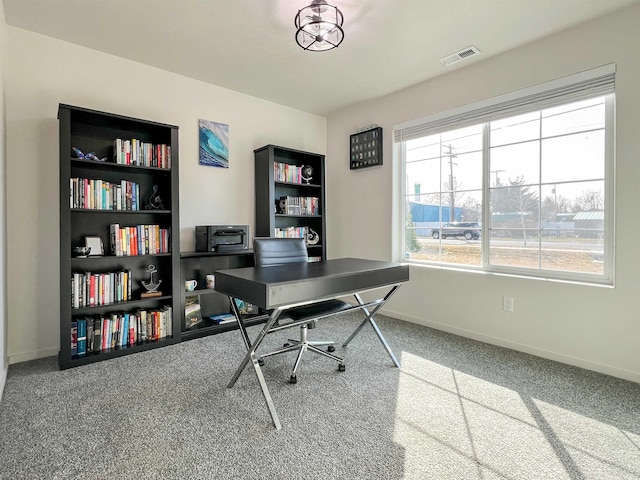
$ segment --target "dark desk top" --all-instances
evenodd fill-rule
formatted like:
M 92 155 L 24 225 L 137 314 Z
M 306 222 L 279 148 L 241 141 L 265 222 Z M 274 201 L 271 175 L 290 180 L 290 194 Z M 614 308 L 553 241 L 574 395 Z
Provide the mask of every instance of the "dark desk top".
M 325 298 L 333 298 L 367 290 L 409 281 L 409 266 L 400 263 L 350 258 L 343 258 L 321 262 L 299 263 L 262 267 L 251 267 L 216 271 L 215 291 L 244 300 L 265 309 L 270 309 L 291 304 L 308 302 Z

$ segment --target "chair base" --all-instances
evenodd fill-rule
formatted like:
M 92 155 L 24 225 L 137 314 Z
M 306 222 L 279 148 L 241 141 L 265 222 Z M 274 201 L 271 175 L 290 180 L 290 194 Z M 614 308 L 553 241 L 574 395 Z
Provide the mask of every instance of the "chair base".
M 335 352 L 335 342 L 331 341 L 308 341 L 308 344 L 318 347 L 326 346 L 328 352 Z M 301 343 L 300 340 L 288 339 L 288 343 L 284 344 L 283 347 L 288 347 L 292 345 L 297 345 Z
M 293 351 L 298 351 L 297 357 L 291 372 L 289 383 L 297 384 L 297 373 L 303 354 L 307 351 L 313 352 L 325 356 L 339 363 L 338 371 L 345 371 L 345 367 L 343 359 L 318 348 L 320 346 L 326 346 L 333 351 L 336 349 L 331 345 L 335 342 L 327 341 L 309 341 L 307 336 L 308 332 L 308 327 L 306 323 L 300 326 L 300 340 L 293 340 L 289 339 L 290 344 L 286 344 L 283 348 L 260 355 L 261 359 L 271 356 Z

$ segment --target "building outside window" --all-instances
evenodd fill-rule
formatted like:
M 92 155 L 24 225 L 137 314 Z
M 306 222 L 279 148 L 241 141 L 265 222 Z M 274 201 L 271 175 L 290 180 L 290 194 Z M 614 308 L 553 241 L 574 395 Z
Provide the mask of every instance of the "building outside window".
M 396 151 L 402 164 L 401 204 L 404 210 L 402 257 L 418 264 L 448 266 L 540 277 L 610 284 L 613 280 L 613 209 L 614 67 L 606 66 L 448 113 L 395 126 Z

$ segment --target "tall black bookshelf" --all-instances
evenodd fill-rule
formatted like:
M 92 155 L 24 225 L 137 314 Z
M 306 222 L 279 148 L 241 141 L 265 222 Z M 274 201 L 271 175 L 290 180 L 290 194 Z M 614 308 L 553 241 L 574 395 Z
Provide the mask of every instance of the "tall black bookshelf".
M 325 155 L 313 153 L 272 145 L 268 145 L 254 151 L 255 161 L 255 190 L 256 236 L 266 237 L 283 236 L 306 236 L 308 253 L 311 260 L 326 260 L 325 177 Z M 310 170 L 303 167 L 311 167 Z
M 178 127 L 69 105 L 60 104 L 58 113 L 60 160 L 60 338 L 59 367 L 64 369 L 160 347 L 180 341 L 181 323 L 181 303 L 179 225 Z M 110 318 L 108 326 L 119 341 L 91 348 L 90 352 L 78 347 L 77 328 L 80 321 Z M 156 267 L 155 281 L 161 280 L 159 296 L 142 296 L 146 291 L 140 282 L 150 280 L 149 265 Z M 88 257 L 79 257 L 73 248 L 85 245 L 86 237 L 103 244 L 103 252 L 92 251 Z M 115 161 L 115 151 L 123 145 L 116 140 L 129 141 L 135 139 L 127 161 L 124 155 L 120 164 Z M 73 287 L 72 280 L 74 276 L 75 285 L 79 285 L 79 278 L 96 280 L 94 302 L 88 302 L 89 293 L 85 286 Z M 126 272 L 131 295 L 124 299 L 113 278 L 123 279 L 121 272 Z M 124 242 L 129 245 L 129 250 L 113 252 L 114 234 L 111 225 L 120 225 L 120 251 Z M 154 317 L 147 331 L 133 320 L 141 311 Z M 118 334 L 113 325 L 121 326 L 126 314 L 130 320 L 128 332 Z

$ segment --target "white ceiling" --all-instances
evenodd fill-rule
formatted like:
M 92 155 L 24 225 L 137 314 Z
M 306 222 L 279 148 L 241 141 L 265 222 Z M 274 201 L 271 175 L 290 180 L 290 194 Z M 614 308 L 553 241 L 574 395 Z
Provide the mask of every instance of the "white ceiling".
M 294 15 L 311 0 L 2 0 L 7 24 L 129 59 L 233 90 L 305 111 L 323 115 L 350 104 L 385 95 L 483 59 L 640 1 L 636 0 L 332 0 L 344 13 L 345 39 L 339 48 L 326 52 L 304 52 L 295 42 Z M 482 54 L 445 68 L 438 60 L 471 45 L 478 47 Z

